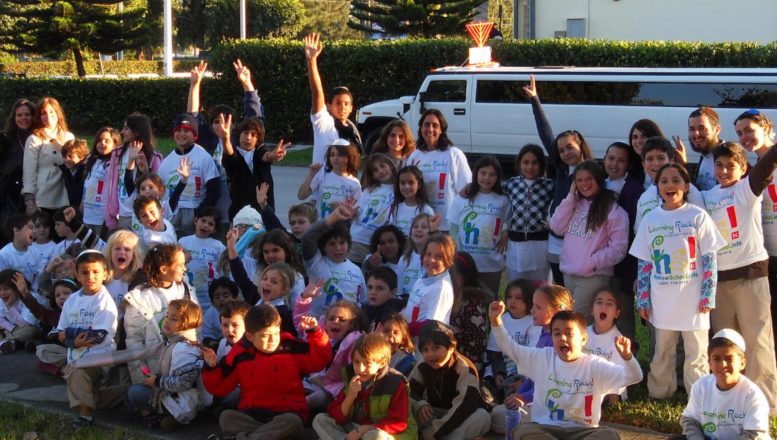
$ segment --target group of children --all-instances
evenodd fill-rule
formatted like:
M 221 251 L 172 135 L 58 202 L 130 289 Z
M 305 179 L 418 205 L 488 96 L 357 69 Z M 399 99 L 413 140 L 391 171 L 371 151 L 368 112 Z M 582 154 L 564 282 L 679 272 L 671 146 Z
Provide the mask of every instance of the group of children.
M 548 159 L 539 145 L 525 145 L 516 156 L 517 177 L 505 178 L 498 159 L 482 156 L 470 170 L 446 135 L 447 124 L 441 112 L 429 108 L 420 119 L 418 151 L 405 121 L 388 124 L 362 169 L 359 137 L 339 136 L 327 142 L 298 190 L 299 199 L 312 198 L 289 209 L 290 234 L 274 214 L 271 163 L 286 154 L 283 142 L 274 151 L 263 145 L 262 110 L 247 69 L 238 60 L 234 66 L 245 93 L 247 119 L 233 129 L 231 112 L 217 109 L 209 125 L 199 111 L 199 87 L 206 65 L 193 69 L 188 111 L 175 119 L 173 135 L 177 148 L 164 158 L 154 151 L 149 119 L 138 113 L 127 118 L 123 131 L 100 129 L 90 154 L 84 142 L 71 139 L 62 148 L 62 177 L 71 206 L 12 216 L 7 224 L 12 241 L 0 250 L 0 353 L 24 348 L 36 353 L 41 371 L 66 378 L 70 405 L 79 411 L 74 428 L 94 425 L 93 411 L 126 403 L 148 423 L 171 431 L 209 407 L 224 434 L 252 438 L 284 438 L 299 435 L 307 421 L 321 438 L 477 438 L 492 430 L 517 438 L 617 438 L 616 432 L 598 427 L 602 402 L 626 396 L 626 387 L 642 380 L 642 372 L 632 353 L 636 285 L 636 310 L 650 325 L 652 355 L 646 381 L 651 398 L 669 398 L 678 387 L 675 366 L 678 336 L 683 336 L 683 382 L 691 397 L 682 422 L 687 437 L 764 436 L 777 389 L 769 307 L 752 307 L 753 300 L 768 303 L 769 255 L 763 245 L 762 192 L 773 192 L 777 148 L 762 152 L 749 173 L 744 148 L 727 142 L 709 151 L 719 185 L 698 192 L 677 149 L 660 135 L 610 146 L 600 167 L 580 133 L 572 130 L 553 136 L 532 83 L 526 87 L 555 178 L 547 178 Z M 316 37 L 305 40 L 309 69 L 322 49 Z M 530 423 L 512 424 L 515 410 L 531 407 Z M 353 101 L 348 89 L 336 88 L 329 103 Z M 313 123 L 326 116 L 314 95 Z M 638 121 L 632 132 L 653 134 Z M 333 121 L 338 133 L 349 133 L 348 127 Z M 61 238 L 57 244 L 49 238 L 51 228 Z M 707 109 L 690 122 L 712 116 Z

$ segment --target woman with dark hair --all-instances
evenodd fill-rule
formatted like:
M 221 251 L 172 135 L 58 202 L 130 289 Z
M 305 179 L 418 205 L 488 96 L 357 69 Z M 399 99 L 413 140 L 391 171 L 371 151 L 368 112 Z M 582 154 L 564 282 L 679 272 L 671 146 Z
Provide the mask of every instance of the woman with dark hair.
M 464 154 L 461 150 L 454 146 L 451 140 L 447 136 L 448 125 L 441 111 L 434 109 L 427 109 L 423 114 L 419 122 L 417 149 L 408 157 L 407 164 L 416 166 L 422 171 L 428 196 L 436 213 L 442 217 L 441 230 L 448 231 L 448 209 L 455 197 L 472 179 L 472 174 Z
M 136 177 L 149 172 L 156 172 L 159 168 L 163 158 L 161 154 L 156 151 L 156 144 L 150 120 L 146 115 L 139 113 L 132 113 L 125 120 L 121 133 L 123 145 L 113 151 L 107 175 L 105 211 L 106 209 L 105 226 L 111 230 L 119 226 L 131 229 L 133 210 L 132 206 L 133 198 L 129 196 L 134 190 Z
M 30 101 L 22 97 L 14 103 L 5 124 L 4 132 L 0 134 L 0 194 L 4 194 L 4 200 L 0 206 L 0 224 L 6 224 L 6 219 L 20 211 L 22 206 L 21 192 L 22 188 L 22 168 L 25 142 L 31 133 L 36 106 Z
M 657 136 L 664 138 L 666 137 L 657 123 L 649 119 L 640 119 L 633 124 L 629 132 L 628 141 L 633 153 L 631 159 L 635 158 L 638 160 L 630 160 L 629 174 L 635 178 L 642 178 L 644 182 L 644 188 L 649 187 L 652 182 L 645 174 L 641 158 L 643 148 L 647 139 Z
M 416 143 L 409 125 L 404 120 L 398 119 L 387 124 L 382 130 L 378 139 L 372 149 L 372 153 L 384 153 L 394 162 L 395 168 L 398 170 L 405 166 L 408 158 L 416 150 Z
M 63 110 L 58 101 L 51 97 L 43 97 L 38 104 L 37 111 L 33 120 L 32 133 L 27 139 L 25 143 L 23 165 L 23 190 L 26 214 L 30 215 L 39 209 L 43 209 L 53 215 L 54 211 L 69 204 L 68 195 L 62 180 L 62 172 L 59 166 L 63 164 L 61 148 L 68 141 L 74 139 L 74 135 L 69 131 Z

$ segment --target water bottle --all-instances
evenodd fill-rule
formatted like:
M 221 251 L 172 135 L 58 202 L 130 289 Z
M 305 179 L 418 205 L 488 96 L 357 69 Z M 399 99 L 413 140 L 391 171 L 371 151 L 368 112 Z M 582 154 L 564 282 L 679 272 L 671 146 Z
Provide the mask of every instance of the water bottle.
M 511 432 L 519 425 L 521 417 L 520 409 L 510 409 L 505 406 L 505 440 L 511 440 Z

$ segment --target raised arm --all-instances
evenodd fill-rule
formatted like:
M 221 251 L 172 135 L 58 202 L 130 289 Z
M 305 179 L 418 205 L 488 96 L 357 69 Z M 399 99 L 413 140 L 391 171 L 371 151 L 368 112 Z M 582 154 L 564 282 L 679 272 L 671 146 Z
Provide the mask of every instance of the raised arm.
M 309 33 L 303 40 L 305 46 L 306 66 L 307 64 L 309 84 L 311 92 L 311 114 L 318 114 L 325 106 L 325 97 L 317 63 L 317 59 L 322 50 L 322 45 L 320 41 L 320 35 L 316 33 Z
M 538 134 L 544 147 L 550 157 L 551 161 L 555 162 L 558 158 L 558 152 L 555 143 L 553 142 L 555 137 L 551 126 L 540 101 L 536 86 L 534 75 L 531 75 L 529 85 L 523 87 L 523 91 L 531 103 Z
M 773 147 L 751 168 L 748 181 L 753 194 L 757 196 L 760 195 L 772 180 L 771 176 L 775 169 L 777 169 L 777 148 Z
M 297 195 L 299 200 L 303 200 L 312 195 L 313 189 L 312 191 L 311 184 L 312 180 L 322 167 L 323 164 L 319 163 L 314 163 L 309 166 L 309 170 L 299 189 Z
M 204 61 L 200 61 L 199 65 L 194 67 L 190 72 L 190 85 L 187 103 L 187 113 L 198 113 L 200 109 L 200 85 L 207 69 L 207 63 Z

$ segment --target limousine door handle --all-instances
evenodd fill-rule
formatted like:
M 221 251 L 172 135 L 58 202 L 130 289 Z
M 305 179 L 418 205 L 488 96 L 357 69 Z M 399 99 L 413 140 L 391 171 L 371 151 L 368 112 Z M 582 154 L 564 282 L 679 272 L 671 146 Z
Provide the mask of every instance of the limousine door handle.
M 466 111 L 465 109 L 461 108 L 455 108 L 453 112 L 454 115 L 465 115 Z

